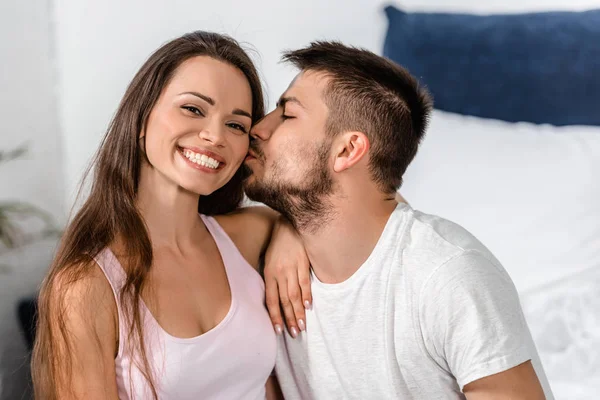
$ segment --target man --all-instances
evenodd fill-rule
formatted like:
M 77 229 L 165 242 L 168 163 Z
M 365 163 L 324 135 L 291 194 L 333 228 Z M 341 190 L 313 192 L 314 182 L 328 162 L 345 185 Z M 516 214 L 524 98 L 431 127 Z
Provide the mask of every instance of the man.
M 276 371 L 285 399 L 540 399 L 553 398 L 524 318 L 515 287 L 500 263 L 481 243 L 461 227 L 436 216 L 427 215 L 395 200 L 395 195 L 424 135 L 432 106 L 428 94 L 406 70 L 370 52 L 330 42 L 315 42 L 307 48 L 286 53 L 283 58 L 301 71 L 278 102 L 278 106 L 253 129 L 251 149 L 245 164 L 253 171 L 246 184 L 247 196 L 279 211 L 292 222 L 303 239 L 312 267 L 312 309 L 306 311 L 305 332 L 281 335 Z

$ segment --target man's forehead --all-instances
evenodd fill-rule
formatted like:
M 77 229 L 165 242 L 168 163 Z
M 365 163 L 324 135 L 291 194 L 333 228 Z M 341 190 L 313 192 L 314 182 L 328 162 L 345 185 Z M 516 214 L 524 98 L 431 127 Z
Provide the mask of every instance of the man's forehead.
M 323 101 L 321 96 L 326 86 L 329 78 L 324 73 L 313 71 L 303 71 L 296 75 L 286 90 L 279 99 L 278 105 L 283 105 L 287 102 L 292 101 L 298 103 L 303 106 L 318 101 Z

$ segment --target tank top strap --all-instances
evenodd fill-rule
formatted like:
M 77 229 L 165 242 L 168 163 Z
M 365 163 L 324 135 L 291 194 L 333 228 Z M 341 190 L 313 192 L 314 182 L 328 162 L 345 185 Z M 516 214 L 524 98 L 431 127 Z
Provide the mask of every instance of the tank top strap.
M 222 258 L 228 276 L 230 280 L 230 285 L 234 285 L 235 278 L 245 279 L 246 275 L 255 272 L 254 268 L 251 266 L 243 256 L 233 241 L 217 221 L 213 217 L 200 214 L 201 217 L 210 233 L 215 241 Z
M 128 329 L 128 322 L 125 318 L 121 302 L 121 292 L 126 280 L 126 274 L 123 268 L 117 258 L 108 246 L 106 247 L 94 257 L 94 260 L 103 272 L 112 289 L 116 305 L 119 322 L 119 336 L 117 358 L 123 357 L 124 348 L 124 344 L 126 340 Z
M 105 275 L 117 299 L 120 299 L 120 292 L 126 281 L 126 274 L 118 260 L 109 247 L 106 247 L 93 258 Z

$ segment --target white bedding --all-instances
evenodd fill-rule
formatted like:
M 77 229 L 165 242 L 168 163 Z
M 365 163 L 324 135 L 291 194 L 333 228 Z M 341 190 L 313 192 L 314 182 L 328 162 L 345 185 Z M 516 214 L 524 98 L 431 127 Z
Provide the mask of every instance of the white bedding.
M 521 295 L 521 300 L 525 314 L 548 378 L 553 389 L 556 399 L 575 400 L 588 400 L 600 398 L 600 266 L 553 284 Z
M 523 123 L 514 123 L 463 116 L 435 110 L 428 133 L 415 160 L 408 169 L 401 192 L 414 208 L 444 217 L 460 224 L 477 236 L 501 261 L 519 290 L 524 310 L 551 386 L 557 400 L 600 399 L 600 127 L 556 127 Z
M 470 231 L 486 245 L 504 265 L 520 291 L 530 290 L 600 265 L 600 127 L 571 126 L 563 127 L 506 122 L 459 115 L 435 110 L 428 132 L 415 159 L 407 171 L 401 192 L 414 207 L 428 213 L 439 215 L 458 223 Z

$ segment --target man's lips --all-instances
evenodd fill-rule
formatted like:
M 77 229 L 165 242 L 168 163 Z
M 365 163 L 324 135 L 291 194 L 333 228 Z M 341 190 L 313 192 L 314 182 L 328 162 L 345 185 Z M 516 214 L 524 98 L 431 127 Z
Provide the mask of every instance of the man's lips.
M 255 152 L 251 149 L 249 149 L 248 153 L 244 161 L 248 161 L 258 159 L 258 158 Z

